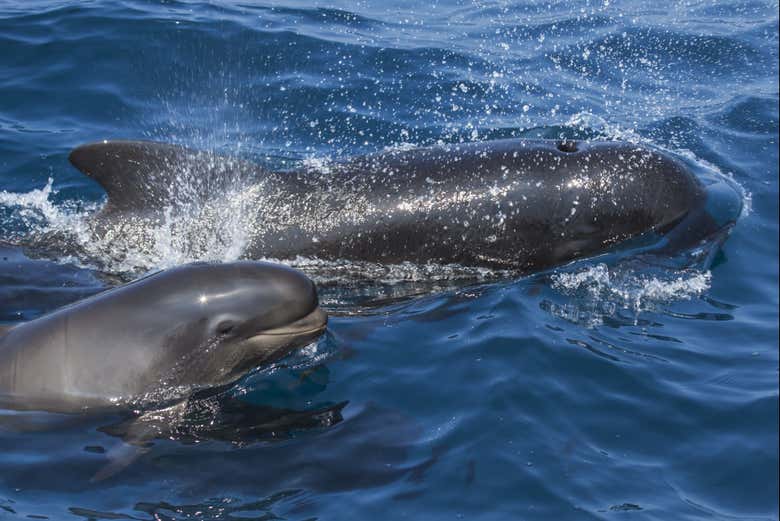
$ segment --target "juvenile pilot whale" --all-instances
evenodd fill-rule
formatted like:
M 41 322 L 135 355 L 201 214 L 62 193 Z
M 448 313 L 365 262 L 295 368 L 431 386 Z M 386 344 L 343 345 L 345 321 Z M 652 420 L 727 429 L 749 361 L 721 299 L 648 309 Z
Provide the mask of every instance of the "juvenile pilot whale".
M 178 212 L 201 212 L 195 221 L 206 226 L 222 199 L 240 197 L 249 216 L 241 225 L 246 235 L 245 258 L 291 259 L 300 256 L 381 263 L 432 263 L 512 269 L 521 272 L 541 270 L 604 251 L 628 239 L 652 232 L 682 246 L 690 246 L 734 222 L 738 210 L 717 222 L 706 211 L 710 194 L 700 180 L 677 159 L 649 147 L 629 143 L 506 139 L 487 142 L 397 150 L 333 162 L 322 168 L 305 167 L 276 173 L 246 161 L 168 144 L 131 141 L 100 142 L 77 147 L 70 155 L 71 164 L 103 186 L 109 199 L 90 224 L 94 238 L 111 249 L 140 251 L 149 246 L 154 229 Z M 734 208 L 742 206 L 736 192 L 726 196 Z
M 326 326 L 327 316 L 320 308 L 314 284 L 304 275 L 293 269 L 269 263 L 243 261 L 229 264 L 192 264 L 157 273 L 96 295 L 28 322 L 0 331 L 0 408 L 44 410 L 65 413 L 123 408 L 144 409 L 170 406 L 197 391 L 232 383 L 256 367 L 275 360 L 318 337 Z

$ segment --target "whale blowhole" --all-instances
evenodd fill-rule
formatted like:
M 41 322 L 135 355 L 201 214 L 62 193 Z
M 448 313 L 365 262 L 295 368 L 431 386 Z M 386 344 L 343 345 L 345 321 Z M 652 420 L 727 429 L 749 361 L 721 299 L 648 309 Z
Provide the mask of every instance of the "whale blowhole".
M 567 153 L 573 153 L 578 151 L 578 145 L 577 141 L 564 139 L 557 142 L 557 149 L 562 152 Z

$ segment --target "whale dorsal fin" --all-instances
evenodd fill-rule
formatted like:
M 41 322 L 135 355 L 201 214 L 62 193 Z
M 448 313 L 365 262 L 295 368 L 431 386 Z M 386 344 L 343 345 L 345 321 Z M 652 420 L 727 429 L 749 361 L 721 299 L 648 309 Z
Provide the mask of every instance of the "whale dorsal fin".
M 176 145 L 146 141 L 104 141 L 80 146 L 71 152 L 69 160 L 79 170 L 100 184 L 108 194 L 108 202 L 103 211 L 154 211 L 179 202 L 189 204 L 210 196 L 228 186 L 234 186 L 243 180 L 262 175 L 265 171 L 260 167 L 251 163 L 205 151 L 199 151 Z

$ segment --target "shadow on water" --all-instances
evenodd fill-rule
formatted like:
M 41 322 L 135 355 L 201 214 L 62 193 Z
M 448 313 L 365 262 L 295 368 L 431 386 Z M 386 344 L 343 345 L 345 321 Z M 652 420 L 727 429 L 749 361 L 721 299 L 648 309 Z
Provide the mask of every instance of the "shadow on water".
M 91 519 L 272 519 L 274 506 L 282 502 L 287 513 L 306 510 L 312 494 L 333 494 L 377 487 L 404 479 L 420 480 L 438 456 L 428 451 L 416 449 L 421 433 L 412 421 L 401 414 L 371 403 L 346 408 L 346 402 L 330 405 L 316 405 L 300 410 L 278 408 L 248 401 L 264 394 L 253 391 L 241 398 L 225 393 L 195 400 L 175 423 L 167 423 L 163 416 L 139 426 L 138 418 L 116 418 L 105 425 L 105 419 L 64 417 L 42 413 L 14 414 L 0 418 L 0 449 L 28 455 L 25 462 L 5 466 L 6 478 L 12 478 L 14 489 L 32 494 L 41 487 L 40 475 L 50 476 L 44 488 L 53 496 L 77 493 L 91 497 L 118 488 L 139 491 L 135 497 L 149 497 L 148 480 L 152 474 L 159 483 L 169 483 L 184 497 L 209 497 L 207 501 L 189 504 L 151 501 L 135 503 L 136 513 L 99 511 L 75 506 L 68 508 L 72 514 Z M 15 512 L 13 502 L 0 503 L 9 512 Z M 290 399 L 297 389 L 288 389 L 288 397 L 276 396 L 277 400 Z M 301 374 L 288 374 L 282 380 L 301 379 Z M 40 458 L 55 443 L 59 449 Z M 220 489 L 229 495 L 219 497 Z M 161 491 L 161 498 L 170 495 Z
M 173 504 L 166 502 L 153 503 L 149 502 L 139 502 L 134 505 L 133 510 L 140 514 L 136 515 L 110 512 L 103 512 L 77 507 L 69 507 L 69 512 L 75 516 L 91 521 L 122 519 L 145 521 L 151 520 L 158 521 L 171 521 L 191 519 L 196 519 L 205 521 L 220 520 L 237 520 L 266 521 L 274 519 L 283 519 L 273 512 L 275 506 L 287 502 L 305 500 L 305 494 L 299 490 L 291 490 L 273 494 L 265 498 L 253 501 L 244 501 L 238 498 L 227 497 L 213 498 L 198 504 Z

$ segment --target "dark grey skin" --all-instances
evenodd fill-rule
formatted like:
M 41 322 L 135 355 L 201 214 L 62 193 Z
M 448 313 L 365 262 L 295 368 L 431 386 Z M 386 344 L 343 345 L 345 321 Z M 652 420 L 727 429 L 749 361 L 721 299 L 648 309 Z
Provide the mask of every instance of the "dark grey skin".
M 220 224 L 209 217 L 221 199 L 243 194 L 252 217 L 242 224 L 248 235 L 244 257 L 286 259 L 298 256 L 381 263 L 435 263 L 508 269 L 523 272 L 543 270 L 604 251 L 626 240 L 652 231 L 663 236 L 674 230 L 676 240 L 691 245 L 722 228 L 705 215 L 707 193 L 701 182 L 680 161 L 648 147 L 620 142 L 587 142 L 507 139 L 487 142 L 392 151 L 329 164 L 325 169 L 304 168 L 285 172 L 273 172 L 244 161 L 153 142 L 114 141 L 80 146 L 71 153 L 70 162 L 105 188 L 109 200 L 92 222 L 92 234 L 115 251 L 140 251 L 147 245 L 149 231 L 174 214 L 198 208 L 202 214 L 195 221 L 206 227 Z
M 257 367 L 280 358 L 317 338 L 326 326 L 327 316 L 320 308 L 314 285 L 306 276 L 295 270 L 275 264 L 246 261 L 226 264 L 192 264 L 161 272 L 104 292 L 25 323 L 0 331 L 0 408 L 35 409 L 66 413 L 112 409 L 144 409 L 170 406 L 186 398 L 196 391 L 232 383 Z

